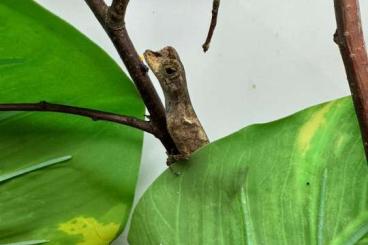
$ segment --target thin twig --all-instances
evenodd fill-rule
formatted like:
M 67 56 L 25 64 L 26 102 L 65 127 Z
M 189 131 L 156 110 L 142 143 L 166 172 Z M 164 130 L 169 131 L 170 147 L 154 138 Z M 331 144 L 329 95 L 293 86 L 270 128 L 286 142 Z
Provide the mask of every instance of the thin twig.
M 51 103 L 45 102 L 38 103 L 27 103 L 5 104 L 0 104 L 0 111 L 27 111 L 50 112 L 57 112 L 77 115 L 81 116 L 88 117 L 95 121 L 100 120 L 104 121 L 108 121 L 125 125 L 129 126 L 145 131 L 154 135 L 157 133 L 155 128 L 149 121 L 145 121 L 140 119 L 128 116 L 111 113 L 97 110 L 77 107 Z
M 142 98 L 150 114 L 152 122 L 157 128 L 159 133 L 158 137 L 161 141 L 169 154 L 177 154 L 178 151 L 167 129 L 166 117 L 164 107 L 147 73 L 147 69 L 140 58 L 130 38 L 126 29 L 124 19 L 127 6 L 129 0 L 114 0 L 109 8 L 103 0 L 84 0 L 86 2 L 109 36 L 126 67 Z
M 343 60 L 353 100 L 361 131 L 362 138 L 366 155 L 368 159 L 368 58 L 365 46 L 360 15 L 359 4 L 358 0 L 334 0 L 337 25 L 337 30 L 334 36 L 334 41 L 338 44 Z
M 204 52 L 207 52 L 209 48 L 215 28 L 216 28 L 217 22 L 218 12 L 220 4 L 220 0 L 213 0 L 212 15 L 211 21 L 208 34 L 205 42 L 202 46 Z

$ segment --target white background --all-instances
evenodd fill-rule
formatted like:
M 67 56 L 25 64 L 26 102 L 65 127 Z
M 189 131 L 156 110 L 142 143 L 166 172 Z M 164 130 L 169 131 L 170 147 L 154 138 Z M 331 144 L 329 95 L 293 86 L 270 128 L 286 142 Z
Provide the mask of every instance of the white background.
M 207 33 L 210 18 L 211 0 L 157 0 L 153 1 L 131 0 L 127 15 L 127 27 L 139 53 L 143 53 L 145 49 L 157 50 L 168 45 L 174 46 L 180 54 L 186 68 L 189 89 L 194 106 L 211 140 L 216 140 L 252 123 L 275 120 L 310 106 L 350 94 L 338 49 L 332 40 L 335 27 L 333 0 L 285 0 L 281 1 L 269 0 L 222 0 L 218 24 L 210 50 L 204 55 L 200 47 Z M 41 4 L 73 25 L 104 49 L 123 67 L 123 65 L 110 41 L 88 8 L 83 0 L 36 0 Z M 144 147 L 135 203 L 154 179 L 166 168 L 164 149 L 156 139 L 145 133 Z M 368 1 L 360 1 L 363 12 L 363 20 L 368 18 Z M 125 233 L 116 244 L 127 244 Z M 154 79 L 155 85 L 162 97 L 158 82 Z

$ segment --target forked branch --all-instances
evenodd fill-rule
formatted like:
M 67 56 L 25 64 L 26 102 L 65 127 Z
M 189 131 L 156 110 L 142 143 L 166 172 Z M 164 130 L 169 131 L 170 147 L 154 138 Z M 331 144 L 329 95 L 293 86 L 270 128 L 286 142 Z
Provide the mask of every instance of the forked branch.
M 368 58 L 365 46 L 360 15 L 359 3 L 358 0 L 334 0 L 337 25 L 337 30 L 334 36 L 334 41 L 338 44 L 344 64 L 355 108 L 359 123 L 366 156 L 368 157 Z
M 0 104 L 0 111 L 46 111 L 59 112 L 89 117 L 95 120 L 102 120 L 109 121 L 126 125 L 143 130 L 152 134 L 158 138 L 167 150 L 168 155 L 176 155 L 180 153 L 168 130 L 166 118 L 166 111 L 147 73 L 148 69 L 139 56 L 128 34 L 125 24 L 125 14 L 129 0 L 113 0 L 111 6 L 107 6 L 104 0 L 85 0 L 85 1 L 107 33 L 126 67 L 142 98 L 150 114 L 150 120 L 149 122 L 132 117 L 115 114 L 86 108 L 82 108 L 44 102 L 39 103 L 19 104 Z M 217 17 L 220 0 L 213 0 L 213 6 L 211 23 L 208 35 L 205 43 L 203 47 L 207 52 L 217 21 Z
M 165 110 L 163 105 L 147 73 L 147 69 L 140 58 L 128 34 L 124 21 L 128 0 L 114 0 L 109 8 L 103 0 L 85 0 L 88 5 L 112 41 L 118 53 L 126 67 L 142 98 L 150 114 L 151 122 L 157 127 L 159 134 L 156 136 L 159 138 L 169 154 L 177 154 L 178 152 L 176 147 L 167 129 Z

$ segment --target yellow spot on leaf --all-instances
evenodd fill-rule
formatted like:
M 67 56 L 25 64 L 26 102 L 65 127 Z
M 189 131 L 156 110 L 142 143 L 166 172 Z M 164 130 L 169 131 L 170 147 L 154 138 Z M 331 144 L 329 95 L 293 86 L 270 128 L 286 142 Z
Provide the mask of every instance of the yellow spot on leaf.
M 114 239 L 119 229 L 119 225 L 114 223 L 105 224 L 99 223 L 96 219 L 92 218 L 82 217 L 77 217 L 59 225 L 58 229 L 70 235 L 78 235 L 82 237 L 80 242 L 76 245 L 106 245 L 110 244 L 111 240 Z
M 308 122 L 304 124 L 300 130 L 298 137 L 298 144 L 299 148 L 303 153 L 307 152 L 310 146 L 310 143 L 318 129 L 325 123 L 325 115 L 330 109 L 333 103 L 333 102 L 326 104 L 323 108 L 316 112 L 314 114 L 309 120 Z

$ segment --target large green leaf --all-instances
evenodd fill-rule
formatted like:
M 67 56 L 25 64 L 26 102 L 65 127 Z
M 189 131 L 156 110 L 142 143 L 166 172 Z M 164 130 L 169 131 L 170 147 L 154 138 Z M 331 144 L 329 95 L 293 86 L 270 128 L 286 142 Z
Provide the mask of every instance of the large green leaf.
M 0 112 L 0 243 L 31 244 L 40 244 L 49 240 L 48 244 L 86 244 L 90 245 L 107 244 L 115 237 L 125 224 L 132 204 L 139 165 L 142 143 L 142 132 L 128 127 L 100 121 L 96 122 L 86 118 L 56 113 L 48 113 Z M 0 103 L 13 102 L 38 102 L 44 100 L 51 102 L 88 107 L 142 117 L 145 110 L 134 87 L 118 66 L 98 47 L 67 24 L 29 0 L 0 0 Z
M 196 244 L 272 244 L 289 245 L 338 244 L 368 244 L 368 169 L 365 159 L 357 122 L 350 97 L 313 107 L 281 120 L 265 124 L 253 125 L 211 144 L 195 153 L 190 161 L 185 164 L 178 164 L 158 178 L 141 199 L 134 213 L 129 236 L 131 245 L 138 244 Z

